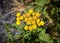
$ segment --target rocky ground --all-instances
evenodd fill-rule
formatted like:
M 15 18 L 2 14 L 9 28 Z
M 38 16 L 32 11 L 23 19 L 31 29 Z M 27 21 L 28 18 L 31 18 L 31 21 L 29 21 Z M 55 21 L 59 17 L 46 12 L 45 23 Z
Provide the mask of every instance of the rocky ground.
M 6 24 L 4 23 L 7 23 L 11 25 L 15 22 L 15 12 L 10 13 L 9 14 L 10 10 L 7 10 L 11 8 L 6 8 L 4 9 L 0 7 L 0 43 L 7 41 L 7 39 L 6 30 L 4 25 Z M 13 31 L 14 31 L 14 29 L 10 29 Z
M 9 1 L 6 0 L 6 3 L 5 1 L 4 3 L 5 0 L 2 1 L 2 0 L 0 2 L 1 2 L 0 5 L 0 43 L 5 43 L 8 39 L 6 30 L 5 25 L 7 22 L 9 25 L 13 25 L 11 24 L 15 23 L 15 17 L 16 19 L 15 15 L 17 11 L 16 12 L 17 9 L 16 8 L 20 9 L 25 7 L 24 4 L 22 4 L 18 3 L 20 4 L 17 8 L 16 3 L 18 2 L 16 2 L 14 6 L 14 4 L 10 4 L 10 1 L 8 0 Z M 10 28 L 11 33 L 14 35 L 15 34 L 19 34 L 21 32 L 17 32 L 19 31 L 13 28 Z M 14 0 L 14 1 L 15 1 L 16 0 Z M 13 2 L 12 1 L 12 3 L 13 3 Z M 20 11 L 20 10 L 19 9 L 19 11 Z M 23 12 L 22 11 L 22 13 L 23 13 Z

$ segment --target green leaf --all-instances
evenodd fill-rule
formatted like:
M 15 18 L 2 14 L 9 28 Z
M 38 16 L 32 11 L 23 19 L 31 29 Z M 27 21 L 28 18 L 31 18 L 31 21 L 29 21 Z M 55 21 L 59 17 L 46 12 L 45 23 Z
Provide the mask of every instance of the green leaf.
M 42 28 L 37 28 L 37 32 L 43 31 L 42 30 Z
M 18 34 L 17 33 L 14 37 L 15 39 L 19 39 L 20 35 Z
M 7 32 L 8 39 L 12 41 L 13 41 L 12 35 L 11 32 Z
M 28 8 L 25 8 L 24 11 L 26 14 L 28 12 Z M 27 5 L 27 7 L 28 7 L 28 6 Z
M 44 31 L 43 29 L 39 35 L 39 39 L 47 42 L 48 41 L 50 40 L 50 36 L 49 38 L 48 34 L 45 33 L 45 28 Z
M 35 7 L 36 10 L 34 11 L 38 12 L 42 11 L 43 7 L 39 6 L 38 5 L 36 9 Z
M 60 43 L 60 38 L 57 38 L 57 43 Z
M 32 34 L 29 32 L 25 33 L 24 32 L 24 37 L 22 38 L 29 39 L 29 36 Z
M 14 28 L 17 28 L 18 30 L 18 25 L 14 24 L 12 24 L 13 29 Z
M 46 15 L 47 13 L 46 8 L 42 9 L 42 14 Z
M 60 24 L 57 24 L 56 28 L 60 30 Z
M 5 42 L 8 43 L 12 43 L 10 42 Z
M 48 41 L 46 42 L 48 43 L 54 43 L 52 39 Z
M 44 4 L 48 4 L 49 2 L 49 0 L 36 0 L 35 3 L 40 6 L 44 6 Z
M 52 16 L 55 12 L 55 8 L 52 8 L 51 12 Z

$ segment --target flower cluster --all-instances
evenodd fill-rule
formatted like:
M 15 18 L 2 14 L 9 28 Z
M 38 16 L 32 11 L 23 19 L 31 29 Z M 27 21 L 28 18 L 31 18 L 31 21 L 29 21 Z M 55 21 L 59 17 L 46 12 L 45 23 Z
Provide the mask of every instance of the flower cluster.
M 33 11 L 35 10 L 31 9 L 27 12 L 29 13 L 25 13 L 21 15 L 19 11 L 16 15 L 16 24 L 19 25 L 21 24 L 21 21 L 24 21 L 26 25 L 24 28 L 26 30 L 30 30 L 31 31 L 35 29 L 38 29 L 36 28 L 44 25 L 44 21 L 42 20 L 40 20 L 40 18 L 41 14 L 39 12 L 35 12 Z

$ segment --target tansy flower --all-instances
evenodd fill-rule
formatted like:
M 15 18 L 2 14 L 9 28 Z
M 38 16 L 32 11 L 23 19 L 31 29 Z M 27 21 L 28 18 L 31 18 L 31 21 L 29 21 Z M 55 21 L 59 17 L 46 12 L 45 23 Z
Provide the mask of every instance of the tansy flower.
M 38 27 L 36 26 L 38 25 L 34 24 L 32 25 L 33 29 L 36 29 Z
M 26 17 L 30 17 L 30 14 L 28 13 L 27 12 Z
M 26 18 L 26 14 L 21 15 L 25 18 Z
M 36 24 L 40 27 L 41 26 L 40 23 L 38 23 Z
M 20 17 L 17 17 L 16 20 L 19 21 L 20 21 Z
M 31 22 L 31 24 L 35 24 L 36 23 L 33 19 Z
M 41 25 L 43 26 L 44 25 L 44 21 L 41 21 L 40 24 Z
M 31 20 L 34 18 L 30 17 L 27 19 Z
M 40 12 L 36 13 L 36 17 L 40 17 L 42 15 L 39 13 Z
M 31 26 L 29 26 L 29 30 L 32 31 L 33 29 L 33 27 Z
M 28 14 L 31 14 L 35 11 L 32 9 L 31 8 L 28 12 L 30 13 Z
M 28 20 L 28 18 L 23 19 L 25 20 L 26 23 Z
M 36 21 L 38 24 L 40 21 L 39 17 Z
M 25 18 L 22 16 L 20 16 L 20 20 L 23 20 Z
M 16 24 L 19 25 L 20 25 L 20 21 L 16 21 Z
M 31 25 L 31 22 L 29 21 L 25 22 L 28 24 L 26 25 Z
M 35 16 L 36 12 L 35 12 L 31 15 L 34 16 Z
M 19 11 L 16 15 L 16 17 L 19 17 L 20 16 L 20 12 Z
M 30 27 L 26 26 L 24 28 L 25 30 L 29 30 L 27 29 Z
M 35 16 L 32 17 L 34 18 L 32 19 L 37 20 L 37 17 Z

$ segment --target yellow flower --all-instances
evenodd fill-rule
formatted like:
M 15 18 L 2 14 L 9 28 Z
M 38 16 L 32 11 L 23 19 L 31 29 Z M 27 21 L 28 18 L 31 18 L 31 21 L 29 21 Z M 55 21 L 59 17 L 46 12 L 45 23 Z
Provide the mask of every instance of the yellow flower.
M 26 18 L 26 14 L 21 15 L 25 18 Z
M 17 17 L 16 20 L 19 21 L 20 21 L 20 17 Z
M 35 24 L 36 23 L 33 19 L 31 22 L 31 24 Z
M 16 24 L 19 25 L 20 25 L 20 21 L 16 21 Z
M 34 18 L 32 19 L 37 20 L 37 17 L 35 16 L 32 17 Z
M 39 17 L 36 21 L 38 24 L 40 21 Z
M 31 14 L 35 11 L 32 9 L 31 8 L 28 12 L 30 13 L 28 14 Z
M 40 17 L 42 15 L 39 13 L 40 12 L 36 13 L 36 17 Z
M 27 18 L 31 21 L 33 18 L 31 17 Z
M 28 20 L 28 18 L 25 18 L 25 22 L 29 21 Z
M 23 20 L 25 18 L 22 16 L 20 16 L 20 20 Z
M 29 30 L 27 29 L 30 27 L 26 26 L 24 28 L 25 30 Z
M 29 26 L 29 30 L 32 31 L 33 29 L 33 27 L 31 26 Z
M 27 12 L 26 17 L 30 17 L 30 14 L 28 13 Z
M 19 11 L 16 15 L 16 17 L 19 17 L 20 16 L 20 12 Z
M 31 22 L 29 21 L 25 22 L 28 24 L 26 25 L 31 25 Z
M 43 26 L 44 25 L 44 21 L 41 21 L 40 24 L 41 25 Z
M 35 16 L 36 12 L 35 12 L 31 15 L 34 16 Z
M 34 24 L 32 25 L 33 29 L 36 29 L 38 27 L 36 26 L 38 25 Z
M 40 23 L 38 23 L 36 24 L 40 27 L 41 26 Z

